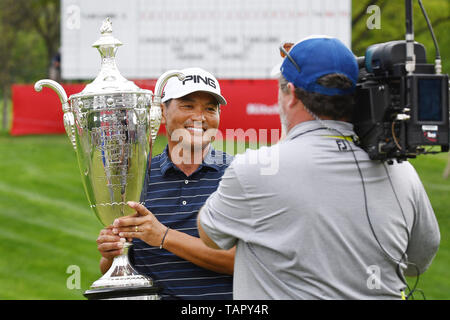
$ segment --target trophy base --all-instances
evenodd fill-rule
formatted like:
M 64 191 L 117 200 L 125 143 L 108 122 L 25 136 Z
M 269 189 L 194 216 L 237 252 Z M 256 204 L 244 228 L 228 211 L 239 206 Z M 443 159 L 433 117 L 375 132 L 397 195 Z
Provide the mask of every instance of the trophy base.
M 89 290 L 85 291 L 83 295 L 89 300 L 160 300 L 159 293 L 161 288 L 155 287 L 117 287 L 113 288 L 102 288 Z
M 128 250 L 132 243 L 125 243 L 124 249 L 124 253 L 114 258 L 113 262 L 109 270 L 99 279 L 93 283 L 89 290 L 85 291 L 83 295 L 89 300 L 109 299 L 138 300 L 160 300 L 159 296 L 160 288 L 153 285 L 153 280 L 146 276 L 139 274 L 131 265 L 128 258 Z

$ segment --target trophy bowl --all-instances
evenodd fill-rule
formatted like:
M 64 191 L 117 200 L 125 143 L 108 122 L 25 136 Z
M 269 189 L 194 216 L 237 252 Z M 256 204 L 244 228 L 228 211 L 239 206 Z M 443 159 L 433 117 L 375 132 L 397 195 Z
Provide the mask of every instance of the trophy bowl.
M 93 45 L 101 53 L 101 69 L 94 81 L 86 86 L 82 92 L 72 95 L 68 99 L 63 87 L 53 80 L 45 79 L 36 82 L 35 91 L 41 91 L 43 86 L 53 89 L 59 96 L 64 114 L 63 120 L 66 132 L 76 153 L 85 192 L 91 207 L 99 221 L 106 227 L 111 225 L 115 219 L 136 213 L 127 204 L 128 200 L 139 203 L 147 169 L 150 165 L 152 148 L 161 122 L 161 99 L 162 91 L 169 78 L 176 76 L 181 80 L 185 77 L 176 70 L 169 71 L 160 76 L 155 87 L 155 95 L 152 91 L 140 89 L 132 82 L 125 79 L 119 72 L 115 62 L 116 49 L 123 43 L 113 37 L 111 20 L 107 18 L 100 28 L 101 36 Z M 159 288 L 154 285 L 152 279 L 137 272 L 129 262 L 128 254 L 131 243 L 125 243 L 123 254 L 114 258 L 111 268 L 83 294 L 89 299 L 159 299 Z

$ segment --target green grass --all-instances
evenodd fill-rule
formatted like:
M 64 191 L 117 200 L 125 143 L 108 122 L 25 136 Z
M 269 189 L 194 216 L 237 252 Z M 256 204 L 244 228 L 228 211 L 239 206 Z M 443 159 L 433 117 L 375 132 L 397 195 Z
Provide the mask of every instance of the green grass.
M 80 177 L 75 154 L 66 136 L 61 135 L 47 136 L 10 137 L 4 134 L 0 138 L 0 299 L 82 299 L 82 294 L 100 275 L 98 264 L 100 256 L 97 250 L 95 241 L 102 226 L 89 208 Z M 71 274 L 65 272 L 70 265 L 77 265 L 81 271 L 81 282 L 80 289 L 68 290 L 66 283 Z M 163 136 L 154 148 L 154 152 L 160 153 L 166 142 Z
M 95 241 L 102 226 L 88 206 L 80 178 L 75 154 L 66 136 L 62 135 L 11 137 L 5 134 L 0 135 L 0 299 L 84 299 L 82 294 L 100 275 L 98 264 L 100 256 L 97 250 Z M 429 271 L 420 277 L 419 288 L 423 289 L 428 299 L 448 299 L 450 290 L 450 242 L 448 237 L 450 230 L 450 218 L 448 214 L 450 203 L 450 180 L 443 180 L 442 175 L 447 159 L 447 154 L 440 154 L 436 156 L 424 156 L 412 161 L 422 178 L 431 200 L 440 224 L 442 241 L 440 249 Z M 65 272 L 70 265 L 76 265 L 81 269 L 80 289 L 69 289 L 66 284 L 71 275 Z M 166 143 L 166 137 L 159 137 L 152 153 L 161 153 Z M 216 143 L 217 148 L 221 148 L 221 143 Z
M 441 236 L 441 242 L 439 250 L 430 268 L 425 273 L 420 276 L 418 287 L 423 290 L 427 298 L 432 299 L 450 299 L 450 237 L 450 178 L 444 180 L 442 175 L 447 163 L 448 157 L 448 153 L 440 153 L 442 154 L 422 156 L 410 161 L 414 166 L 419 174 L 429 197 L 436 215 L 439 225 Z M 409 280 L 409 284 L 413 284 L 414 280 Z

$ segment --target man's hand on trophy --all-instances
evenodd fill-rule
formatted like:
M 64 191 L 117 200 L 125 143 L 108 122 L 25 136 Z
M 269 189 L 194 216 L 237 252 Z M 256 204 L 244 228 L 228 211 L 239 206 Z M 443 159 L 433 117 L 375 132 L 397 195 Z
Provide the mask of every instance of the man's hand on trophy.
M 119 237 L 112 232 L 112 226 L 105 228 L 101 230 L 99 235 L 96 241 L 98 246 L 98 249 L 101 255 L 107 260 L 111 260 L 115 257 L 121 254 L 124 246 L 125 239 Z
M 136 214 L 116 219 L 113 224 L 113 228 L 112 232 L 122 238 L 136 238 L 141 240 L 152 246 L 160 246 L 161 243 L 167 229 L 167 227 L 160 223 L 152 213 L 144 206 L 142 204 L 130 201 L 127 205 L 136 210 Z

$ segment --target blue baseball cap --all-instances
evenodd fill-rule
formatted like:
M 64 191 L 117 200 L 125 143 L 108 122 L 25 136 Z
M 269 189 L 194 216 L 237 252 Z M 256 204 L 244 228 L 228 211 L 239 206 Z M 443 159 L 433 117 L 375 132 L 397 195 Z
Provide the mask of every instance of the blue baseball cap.
M 353 93 L 355 89 L 359 71 L 356 58 L 349 48 L 346 47 L 339 39 L 325 36 L 315 36 L 304 39 L 296 44 L 288 51 L 288 55 L 281 64 L 280 70 L 282 75 L 290 82 L 308 92 L 314 92 L 326 95 L 343 95 Z M 324 87 L 316 82 L 321 76 L 335 73 L 345 75 L 352 83 L 352 87 L 347 89 L 331 88 Z M 294 60 L 295 64 L 290 60 Z

